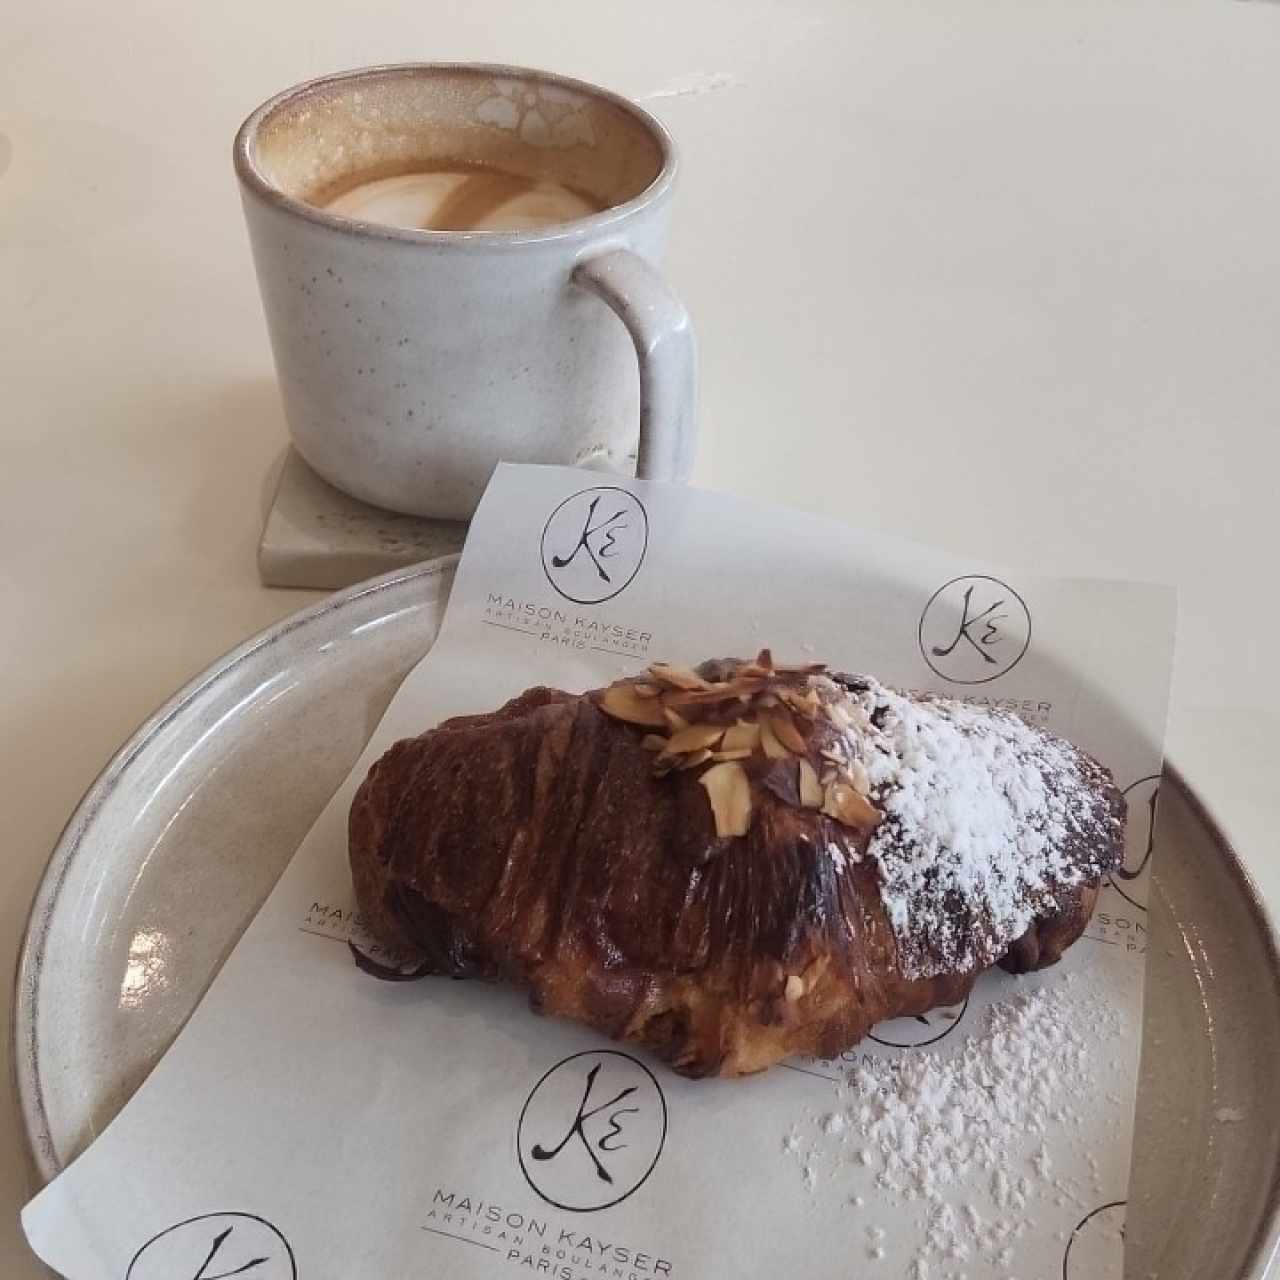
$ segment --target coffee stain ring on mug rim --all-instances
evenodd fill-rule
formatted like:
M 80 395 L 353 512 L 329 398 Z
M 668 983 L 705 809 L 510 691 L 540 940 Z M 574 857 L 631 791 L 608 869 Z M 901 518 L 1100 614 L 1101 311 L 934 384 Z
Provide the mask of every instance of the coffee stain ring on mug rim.
M 673 140 L 663 124 L 636 102 L 592 83 L 546 71 L 512 65 L 462 62 L 383 63 L 317 77 L 278 93 L 255 109 L 238 129 L 233 146 L 234 169 L 247 190 L 278 209 L 330 229 L 363 238 L 445 246 L 501 248 L 579 239 L 597 244 L 600 233 L 616 226 L 620 229 L 630 218 L 669 196 L 679 166 Z M 654 141 L 661 164 L 654 178 L 634 196 L 588 216 L 542 228 L 512 231 L 440 231 L 396 227 L 362 221 L 332 213 L 284 191 L 269 179 L 256 162 L 255 147 L 262 125 L 281 109 L 343 85 L 366 80 L 427 78 L 447 74 L 481 77 L 494 80 L 522 80 L 555 90 L 579 94 L 610 106 L 633 119 Z

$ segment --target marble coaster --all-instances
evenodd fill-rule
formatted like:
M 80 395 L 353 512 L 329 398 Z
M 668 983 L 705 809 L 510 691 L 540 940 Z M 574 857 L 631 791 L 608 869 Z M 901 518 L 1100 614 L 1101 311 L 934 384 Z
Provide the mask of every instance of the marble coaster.
M 258 550 L 259 577 L 265 586 L 335 590 L 387 571 L 461 551 L 467 530 L 466 522 L 428 519 L 387 512 L 348 496 L 321 479 L 290 446 L 285 456 Z

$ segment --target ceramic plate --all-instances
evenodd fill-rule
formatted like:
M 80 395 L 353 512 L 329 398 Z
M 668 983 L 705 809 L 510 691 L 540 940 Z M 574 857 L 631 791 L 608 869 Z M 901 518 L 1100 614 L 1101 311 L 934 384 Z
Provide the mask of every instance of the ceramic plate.
M 187 687 L 139 729 L 92 786 L 61 837 L 39 888 L 19 961 L 13 1032 L 17 1085 L 32 1157 L 41 1179 L 51 1179 L 101 1132 L 170 1044 L 333 790 L 354 762 L 401 678 L 432 644 L 446 603 L 454 557 L 388 575 L 343 592 L 246 642 Z M 1128 1234 L 1130 1276 L 1166 1280 L 1260 1280 L 1276 1247 L 1280 1178 L 1280 1131 L 1274 1123 L 1276 1065 L 1280 1058 L 1280 966 L 1274 932 L 1234 851 L 1186 783 L 1170 770 L 1161 789 L 1148 911 L 1135 907 L 1122 927 L 1148 944 L 1149 979 L 1135 1165 Z

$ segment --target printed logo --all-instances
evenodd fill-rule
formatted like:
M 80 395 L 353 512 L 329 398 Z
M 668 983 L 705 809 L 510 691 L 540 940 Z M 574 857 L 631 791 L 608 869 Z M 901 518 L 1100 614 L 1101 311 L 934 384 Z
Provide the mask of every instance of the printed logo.
M 635 577 L 647 551 L 648 519 L 644 506 L 635 495 L 619 487 L 603 486 L 584 490 L 564 500 L 552 513 L 543 529 L 541 541 L 542 566 L 549 582 L 562 597 L 578 604 L 600 603 L 619 595 Z
M 556 1064 L 538 1081 L 525 1103 L 518 1122 L 517 1141 L 521 1169 L 533 1190 L 545 1201 L 561 1209 L 584 1213 L 605 1209 L 627 1198 L 645 1182 L 658 1162 L 667 1132 L 667 1112 L 664 1096 L 653 1074 L 639 1061 L 614 1049 L 580 1052 Z
M 248 1280 L 296 1280 L 297 1272 L 292 1249 L 277 1228 L 259 1216 L 239 1212 L 205 1214 L 177 1224 L 156 1235 L 135 1254 L 126 1273 L 126 1280 L 228 1280 L 232 1277 L 244 1277 Z
M 949 682 L 969 685 L 986 683 L 1010 671 L 1026 653 L 1031 637 L 1031 620 L 1028 608 L 1017 592 L 1000 580 L 982 574 L 955 578 L 938 589 L 927 603 L 919 621 L 918 638 L 921 653 L 931 670 Z
M 1062 1280 L 1123 1280 L 1124 1268 L 1123 1246 L 1126 1201 L 1118 1201 L 1098 1207 L 1085 1216 L 1074 1229 L 1065 1249 L 1062 1265 Z
M 869 1038 L 880 1045 L 901 1048 L 921 1047 L 935 1044 L 949 1036 L 959 1025 L 969 1008 L 969 996 L 962 1004 L 948 1006 L 940 1006 L 923 1015 L 895 1018 L 877 1025 L 874 1031 L 869 1034 Z
M 1125 855 L 1123 863 L 1110 877 L 1110 885 L 1131 905 L 1146 911 L 1148 873 L 1154 841 L 1156 814 L 1161 775 L 1150 775 L 1129 785 L 1124 791 L 1128 809 L 1125 843 Z

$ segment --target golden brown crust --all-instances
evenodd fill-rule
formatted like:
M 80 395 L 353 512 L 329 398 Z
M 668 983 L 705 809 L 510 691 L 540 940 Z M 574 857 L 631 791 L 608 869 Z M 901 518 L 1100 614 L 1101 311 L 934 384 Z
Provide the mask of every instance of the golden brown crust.
M 359 908 L 373 935 L 410 956 L 423 972 L 511 981 L 527 987 L 535 1010 L 588 1023 L 613 1037 L 646 1046 L 687 1076 L 738 1075 L 761 1070 L 791 1054 L 834 1056 L 855 1043 L 877 1022 L 960 1001 L 972 986 L 977 970 L 914 979 L 903 975 L 895 937 L 881 899 L 875 862 L 865 857 L 872 829 L 854 829 L 758 789 L 750 829 L 742 838 L 718 839 L 706 794 L 693 772 L 656 777 L 640 732 L 602 713 L 596 695 L 575 696 L 538 687 L 493 713 L 455 719 L 416 739 L 398 742 L 372 767 L 349 812 L 350 857 Z M 1018 972 L 1054 962 L 1085 928 L 1098 893 L 1093 883 L 1060 886 L 1001 962 Z

